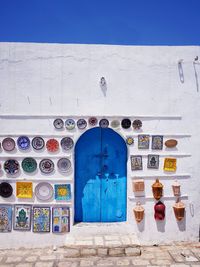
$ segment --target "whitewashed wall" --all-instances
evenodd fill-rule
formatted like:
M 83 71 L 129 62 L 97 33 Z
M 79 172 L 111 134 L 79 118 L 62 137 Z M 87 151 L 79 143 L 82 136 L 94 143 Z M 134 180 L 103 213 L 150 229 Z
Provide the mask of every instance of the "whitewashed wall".
M 184 134 L 192 136 L 175 136 L 179 142 L 177 150 L 170 151 L 165 148 L 158 154 L 162 154 L 159 171 L 147 170 L 146 165 L 146 158 L 144 158 L 144 170 L 135 172 L 131 171 L 129 160 L 127 164 L 128 171 L 127 230 L 137 234 L 141 243 L 165 243 L 181 240 L 199 240 L 199 216 L 200 204 L 199 200 L 200 186 L 199 180 L 200 166 L 200 122 L 199 118 L 200 110 L 200 94 L 197 89 L 193 63 L 194 58 L 200 54 L 200 47 L 158 47 L 83 45 L 38 44 L 12 43 L 0 43 L 0 50 L 0 137 L 1 141 L 5 136 L 25 134 L 34 136 L 36 134 L 58 136 L 59 141 L 62 136 L 73 135 L 75 142 L 82 132 L 77 129 L 71 133 L 66 130 L 57 133 L 52 124 L 54 115 L 60 115 L 65 119 L 73 116 L 87 118 L 92 115 L 96 115 L 100 118 L 109 116 L 109 119 L 129 117 L 133 119 L 144 115 L 142 132 L 149 134 L 163 134 L 165 140 L 174 135 Z M 136 201 L 128 197 L 134 197 L 132 190 L 132 176 L 147 175 L 145 182 L 146 188 L 145 192 L 147 197 L 152 195 L 151 186 L 155 179 L 147 176 L 164 174 L 162 169 L 164 156 L 173 153 L 177 154 L 177 174 L 189 174 L 189 177 L 178 177 L 182 187 L 182 194 L 189 196 L 182 200 L 186 205 L 186 217 L 183 222 L 177 223 L 172 210 L 174 198 L 163 198 L 166 208 L 166 221 L 157 223 L 154 219 L 153 214 L 154 199 L 148 199 L 144 200 L 145 220 L 139 225 L 135 222 L 132 211 Z M 14 231 L 8 234 L 1 234 L 1 247 L 60 245 L 64 244 L 67 239 L 67 235 L 44 234 L 39 236 L 40 241 L 38 244 L 38 234 L 30 232 L 25 233 Z M 164 185 L 164 196 L 172 196 L 171 184 L 174 176 L 160 180 Z M 137 141 L 135 137 L 135 144 L 129 148 L 129 154 L 148 154 L 152 151 L 137 151 Z M 180 82 L 177 62 L 183 58 L 184 83 Z M 106 77 L 107 85 L 106 96 L 102 91 L 99 85 L 99 81 L 102 76 Z M 4 115 L 48 115 L 44 118 L 12 117 Z M 126 130 L 117 130 L 124 138 L 128 135 L 139 134 L 130 129 Z M 9 154 L 5 152 L 0 152 L 1 162 L 8 158 Z M 198 80 L 200 84 L 200 65 L 196 65 Z M 181 119 L 162 118 L 162 116 L 181 116 Z M 71 181 L 73 190 L 73 171 L 66 179 Z M 59 175 L 52 178 L 53 183 L 64 177 Z M 38 156 L 37 152 L 31 151 L 25 155 Z M 33 179 L 33 177 L 22 174 L 19 178 Z M 5 174 L 1 174 L 0 180 L 6 179 Z M 71 205 L 73 222 L 73 198 Z M 76 232 L 76 227 L 72 225 L 72 232 Z M 194 208 L 194 217 L 191 212 L 192 204 Z M 145 116 L 158 116 L 155 118 L 145 118 Z M 9 201 L 1 198 L 0 203 Z M 18 200 L 12 198 L 12 205 Z M 61 150 L 57 156 L 64 155 Z M 68 155 L 73 160 L 73 153 Z M 40 156 L 48 156 L 47 152 Z M 40 172 L 36 178 L 41 178 Z M 16 153 L 20 156 L 25 153 Z

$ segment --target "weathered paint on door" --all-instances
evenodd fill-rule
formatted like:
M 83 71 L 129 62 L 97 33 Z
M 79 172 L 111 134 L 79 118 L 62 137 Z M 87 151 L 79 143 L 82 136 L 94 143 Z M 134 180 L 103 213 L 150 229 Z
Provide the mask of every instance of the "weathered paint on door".
M 104 128 L 96 127 L 85 132 L 78 140 L 75 147 L 75 222 L 112 222 L 125 221 L 126 219 L 127 182 L 127 147 L 122 137 L 110 128 Z

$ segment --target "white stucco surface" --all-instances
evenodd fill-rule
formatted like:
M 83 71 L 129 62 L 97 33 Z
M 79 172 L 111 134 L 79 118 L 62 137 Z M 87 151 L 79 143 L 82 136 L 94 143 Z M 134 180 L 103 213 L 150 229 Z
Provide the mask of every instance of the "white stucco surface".
M 64 118 L 87 118 L 94 115 L 100 118 L 108 116 L 108 119 L 129 117 L 132 121 L 138 116 L 142 116 L 143 127 L 140 133 L 164 135 L 164 141 L 172 137 L 178 140 L 177 149 L 170 150 L 165 148 L 160 152 L 160 167 L 158 171 L 148 170 L 146 166 L 147 157 L 144 157 L 144 171 L 131 171 L 130 162 L 130 156 L 127 165 L 128 174 L 127 205 L 127 222 L 117 229 L 123 232 L 125 228 L 128 232 L 137 234 L 141 243 L 168 243 L 173 241 L 190 240 L 199 240 L 199 217 L 200 204 L 199 200 L 200 188 L 199 178 L 200 168 L 200 92 L 198 92 L 193 63 L 195 57 L 200 55 L 200 47 L 172 47 L 84 45 L 79 45 L 16 43 L 0 43 L 0 141 L 7 136 L 12 136 L 16 139 L 18 135 L 25 134 L 31 138 L 36 135 L 42 135 L 46 141 L 51 135 L 59 140 L 64 136 L 72 136 L 75 142 L 83 131 L 77 129 L 71 132 L 64 130 L 60 132 L 56 131 L 53 126 L 53 120 L 58 116 Z M 14 231 L 2 234 L 0 247 L 63 245 L 66 241 L 69 235 L 41 234 Z M 163 166 L 164 158 L 174 153 L 177 157 L 177 172 L 169 178 L 164 177 L 160 180 L 164 186 L 164 196 L 163 200 L 166 206 L 166 219 L 162 222 L 155 222 L 153 209 L 155 201 L 151 198 L 151 187 L 157 175 L 164 175 Z M 145 184 L 145 196 L 142 200 L 145 210 L 145 220 L 137 226 L 132 210 L 135 205 L 134 193 L 132 191 L 132 180 L 134 176 L 144 176 Z M 171 186 L 175 176 L 181 174 L 187 175 L 178 177 L 182 189 L 183 201 L 186 205 L 186 218 L 177 224 L 172 207 L 174 200 Z M 128 147 L 129 155 L 144 155 L 151 154 L 151 150 L 137 150 L 137 133 L 131 129 L 125 130 L 118 128 L 117 132 L 125 138 L 129 135 L 135 135 L 135 145 Z M 16 151 L 11 155 L 1 150 L 1 162 L 10 157 L 18 157 L 19 161 L 24 157 L 24 152 Z M 35 177 L 22 173 L 15 179 L 32 179 L 35 185 L 34 179 L 45 179 L 39 171 Z M 48 152 L 38 153 L 31 150 L 25 155 L 36 157 L 37 161 L 48 156 Z M 181 58 L 185 83 L 181 83 L 178 70 L 178 62 Z M 106 78 L 107 88 L 106 94 L 100 88 L 99 81 L 102 76 Z M 71 226 L 72 234 L 77 232 L 77 226 L 73 226 L 73 196 L 71 204 Z M 54 182 L 65 177 L 57 172 L 46 180 Z M 14 195 L 11 199 L 4 199 L 0 197 L 0 203 L 20 203 Z M 65 179 L 72 183 L 72 194 L 74 177 L 73 171 Z M 81 226 L 81 230 L 85 235 L 90 234 L 90 228 Z M 196 64 L 197 78 L 200 84 L 200 65 Z M 9 179 L 2 171 L 0 180 Z M 53 160 L 62 156 L 64 152 L 60 151 Z M 67 154 L 73 162 L 74 157 L 73 152 Z M 37 199 L 28 203 L 38 204 Z M 14 186 L 15 180 L 10 179 Z M 11 115 L 25 115 L 17 117 Z M 97 232 L 102 232 L 100 227 Z M 102 231 L 106 231 L 105 225 Z

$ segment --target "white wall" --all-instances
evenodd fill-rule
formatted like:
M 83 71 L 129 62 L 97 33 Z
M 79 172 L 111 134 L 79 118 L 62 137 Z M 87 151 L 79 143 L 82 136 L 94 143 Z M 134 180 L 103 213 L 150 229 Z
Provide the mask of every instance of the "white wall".
M 197 89 L 193 65 L 194 58 L 200 54 L 200 47 L 158 47 L 83 45 L 40 44 L 10 43 L 0 43 L 0 107 L 1 121 L 0 125 L 1 139 L 8 135 L 28 134 L 59 135 L 73 135 L 75 142 L 82 132 L 77 129 L 71 133 L 66 130 L 57 133 L 52 124 L 54 116 L 61 115 L 66 118 L 71 116 L 75 118 L 96 115 L 100 118 L 108 115 L 110 120 L 127 116 L 133 119 L 140 115 L 144 115 L 142 133 L 164 134 L 164 141 L 172 134 L 191 134 L 191 137 L 176 137 L 179 142 L 177 149 L 171 152 L 165 149 L 158 154 L 165 155 L 176 152 L 178 165 L 177 174 L 190 174 L 192 177 L 180 177 L 179 180 L 182 186 L 182 194 L 188 195 L 188 199 L 183 200 L 186 205 L 186 218 L 182 223 L 177 223 L 172 210 L 174 199 L 163 199 L 166 206 L 166 221 L 157 224 L 153 216 L 154 201 L 147 198 L 144 204 L 145 210 L 145 220 L 138 226 L 134 219 L 132 211 L 136 201 L 128 199 L 128 219 L 127 224 L 133 233 L 137 233 L 141 242 L 160 243 L 182 240 L 198 240 L 199 232 L 199 212 L 200 206 L 199 197 L 200 187 L 199 183 L 200 163 L 200 122 L 199 118 L 200 110 L 200 94 Z M 18 246 L 38 246 L 38 235 L 31 232 L 23 233 L 14 231 L 10 234 L 1 234 L 1 247 Z M 134 196 L 131 184 L 131 177 L 139 175 L 163 174 L 163 156 L 161 160 L 159 171 L 146 170 L 146 158 L 144 158 L 144 171 L 131 172 L 130 162 L 127 163 L 128 173 L 128 196 Z M 40 245 L 63 244 L 67 236 L 50 234 L 40 235 Z M 160 180 L 164 185 L 164 196 L 172 196 L 171 186 L 173 178 Z M 180 83 L 177 61 L 183 58 L 184 83 Z M 135 137 L 135 144 L 129 148 L 129 154 L 148 154 L 152 151 L 137 151 L 137 141 Z M 155 179 L 146 177 L 145 181 L 146 189 L 146 196 L 151 196 L 151 186 Z M 107 80 L 107 91 L 105 96 L 99 86 L 99 80 L 103 75 Z M 45 118 L 13 117 L 4 117 L 4 115 L 21 115 L 49 115 Z M 130 134 L 138 135 L 132 130 L 125 130 L 119 129 L 118 131 L 124 138 Z M 180 115 L 182 119 L 163 119 L 159 116 L 175 116 Z M 5 152 L 0 152 L 1 162 L 10 155 Z M 200 84 L 200 65 L 196 65 L 198 76 Z M 190 210 L 191 204 L 194 204 L 194 216 L 192 216 Z M 32 150 L 27 154 L 33 157 L 38 155 Z M 148 115 L 157 116 L 157 118 L 144 118 Z M 191 154 L 191 157 L 181 157 L 182 154 Z M 1 174 L 0 180 L 6 179 L 5 174 Z M 56 173 L 52 181 L 59 178 Z M 48 152 L 44 152 L 42 156 L 48 156 Z M 68 178 L 73 180 L 73 172 Z M 31 178 L 22 174 L 21 178 Z M 73 152 L 70 156 L 73 161 Z M 23 156 L 17 152 L 17 156 Z M 1 198 L 0 203 L 5 201 Z M 61 151 L 58 156 L 62 155 Z

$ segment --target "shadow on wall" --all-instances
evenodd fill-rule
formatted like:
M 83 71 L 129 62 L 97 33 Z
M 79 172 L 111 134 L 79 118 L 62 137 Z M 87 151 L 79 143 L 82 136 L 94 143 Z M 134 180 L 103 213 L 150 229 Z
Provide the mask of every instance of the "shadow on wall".
M 186 210 L 185 213 L 184 217 L 181 221 L 177 221 L 177 223 L 179 230 L 183 232 L 184 231 L 186 231 Z
M 166 219 L 160 221 L 158 220 L 156 220 L 157 230 L 160 232 L 165 232 Z

